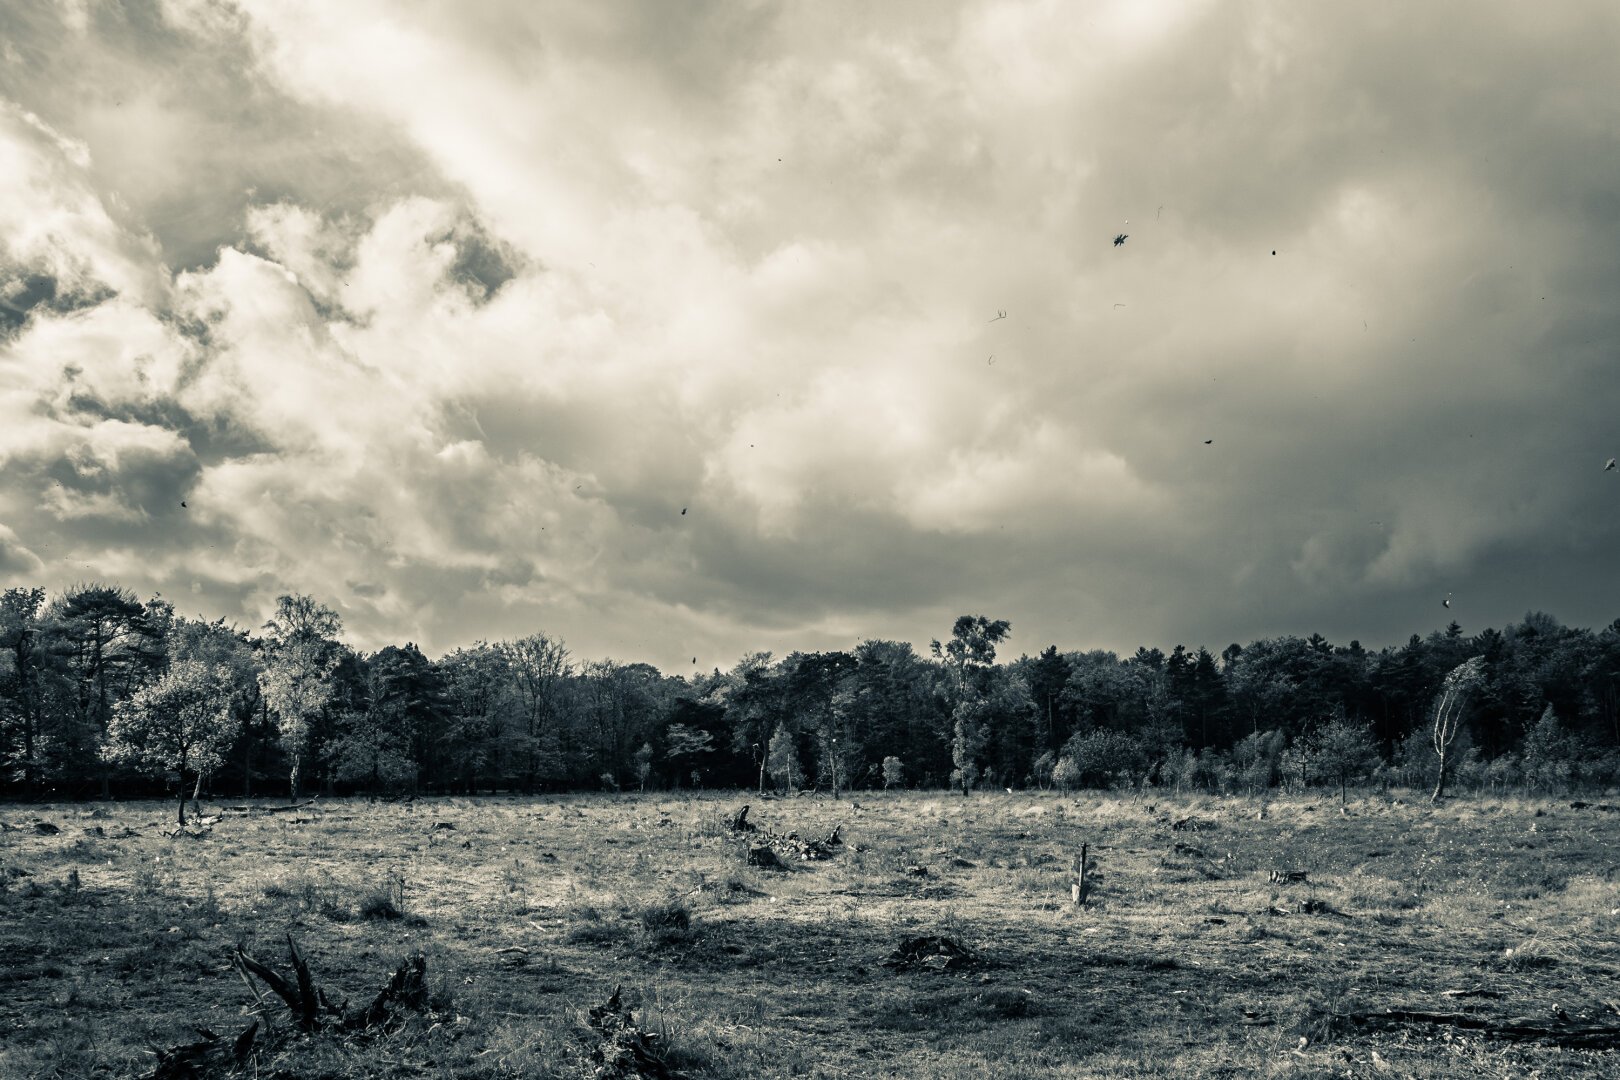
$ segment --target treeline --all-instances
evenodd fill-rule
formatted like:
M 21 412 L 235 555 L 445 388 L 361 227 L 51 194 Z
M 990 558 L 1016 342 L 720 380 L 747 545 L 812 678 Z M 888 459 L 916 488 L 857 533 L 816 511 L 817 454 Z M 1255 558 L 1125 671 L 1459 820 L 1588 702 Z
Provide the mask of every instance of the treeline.
M 273 619 L 256 631 L 183 617 L 167 601 L 96 583 L 48 597 L 42 589 L 8 589 L 0 598 L 0 793 L 28 798 L 209 790 L 233 797 L 344 790 L 384 793 L 765 786 L 791 788 L 1095 786 L 1258 791 L 1277 784 L 1434 783 L 1441 764 L 1431 739 L 1438 693 L 1447 675 L 1477 656 L 1447 767 L 1453 784 L 1542 791 L 1620 781 L 1620 619 L 1600 631 L 1566 628 L 1544 613 L 1469 637 L 1457 625 L 1375 652 L 1315 636 L 1270 638 L 1220 651 L 1059 652 L 996 661 L 1009 624 L 965 615 L 923 654 L 904 641 L 869 640 L 848 651 L 747 655 L 730 670 L 679 678 L 642 663 L 575 660 L 560 640 L 543 635 L 469 646 L 432 660 L 411 644 L 363 654 L 342 643 L 339 615 L 306 596 L 282 596 Z

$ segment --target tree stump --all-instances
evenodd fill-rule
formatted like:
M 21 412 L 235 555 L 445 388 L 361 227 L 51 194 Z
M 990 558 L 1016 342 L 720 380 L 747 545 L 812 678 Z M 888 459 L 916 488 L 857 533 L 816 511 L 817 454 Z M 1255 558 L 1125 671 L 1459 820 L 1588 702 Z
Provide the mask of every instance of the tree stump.
M 747 856 L 747 865 L 764 869 L 785 870 L 786 866 L 772 848 L 762 845 L 750 846 Z

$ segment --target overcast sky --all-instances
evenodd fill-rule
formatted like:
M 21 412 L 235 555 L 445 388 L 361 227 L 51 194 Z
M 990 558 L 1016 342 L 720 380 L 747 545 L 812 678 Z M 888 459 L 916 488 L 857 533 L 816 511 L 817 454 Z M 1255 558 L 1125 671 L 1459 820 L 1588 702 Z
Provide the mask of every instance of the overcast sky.
M 927 643 L 964 612 L 1012 621 L 1012 649 L 1209 645 L 1312 630 L 1375 647 L 1458 620 L 1469 633 L 1543 608 L 1573 625 L 1603 626 L 1620 610 L 1620 440 L 1620 6 L 1592 3 L 1205 3 L 1188 0 L 1022 3 L 572 3 L 331 0 L 11 0 L 0 22 L 0 584 L 116 583 L 256 627 L 284 591 L 306 592 L 338 610 L 358 647 L 416 641 L 428 652 L 542 630 L 581 656 L 650 661 L 675 672 L 728 666 L 746 651 L 841 648 L 873 636 Z

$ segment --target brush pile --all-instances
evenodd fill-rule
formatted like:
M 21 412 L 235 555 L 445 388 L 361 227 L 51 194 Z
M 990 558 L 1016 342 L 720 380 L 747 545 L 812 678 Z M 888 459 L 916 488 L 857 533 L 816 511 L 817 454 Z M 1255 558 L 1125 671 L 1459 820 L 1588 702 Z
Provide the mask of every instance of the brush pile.
M 973 953 L 954 939 L 946 936 L 921 936 L 904 940 L 882 963 L 884 967 L 899 971 L 911 970 L 920 968 L 938 971 L 952 971 L 963 970 L 973 966 L 977 959 Z
M 771 861 L 760 852 L 766 849 L 783 862 L 827 860 L 833 857 L 843 844 L 841 824 L 825 836 L 812 839 L 802 839 L 796 831 L 781 835 L 768 828 L 762 828 L 747 820 L 749 806 L 745 805 L 737 813 L 726 818 L 726 827 L 734 837 L 749 837 L 752 841 L 748 856 L 749 865 L 773 867 Z

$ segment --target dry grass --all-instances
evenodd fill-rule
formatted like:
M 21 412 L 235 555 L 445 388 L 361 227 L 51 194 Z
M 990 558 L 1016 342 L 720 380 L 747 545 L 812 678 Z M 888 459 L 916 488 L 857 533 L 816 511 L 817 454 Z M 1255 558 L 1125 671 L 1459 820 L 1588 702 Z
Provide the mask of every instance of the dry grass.
M 205 839 L 163 839 L 164 805 L 119 806 L 2 807 L 0 886 L 0 1077 L 138 1076 L 152 1067 L 144 1046 L 191 1040 L 193 1024 L 235 1031 L 254 1002 L 228 965 L 232 943 L 277 956 L 281 934 L 294 933 L 323 981 L 358 1000 L 407 952 L 424 948 L 448 1017 L 364 1048 L 320 1039 L 278 1042 L 261 1075 L 588 1077 L 581 1014 L 622 983 L 643 1027 L 662 1033 L 671 1062 L 690 1075 L 715 1077 L 1436 1076 L 1620 1075 L 1620 1054 L 1499 1045 L 1472 1035 L 1346 1031 L 1336 1016 L 1382 1005 L 1517 1016 L 1585 1015 L 1594 1023 L 1620 1023 L 1620 817 L 1549 802 L 1358 799 L 1342 817 L 1333 801 L 1272 800 L 1262 821 L 1252 800 L 859 793 L 853 801 L 639 796 L 319 803 L 302 815 L 227 815 Z M 779 872 L 751 870 L 720 821 L 745 800 L 761 825 L 810 836 L 843 822 L 848 845 L 836 859 Z M 970 971 L 893 971 L 880 963 L 903 937 L 953 935 L 981 958 Z M 1092 903 L 1079 910 L 1069 903 L 1069 864 L 1083 841 L 1097 862 Z M 1307 870 L 1306 884 L 1271 885 L 1270 869 Z M 61 825 L 59 836 L 35 835 L 35 817 Z M 1444 998 L 1454 989 L 1486 990 L 1501 997 Z M 1200 827 L 1173 831 L 1170 823 L 1192 816 Z

